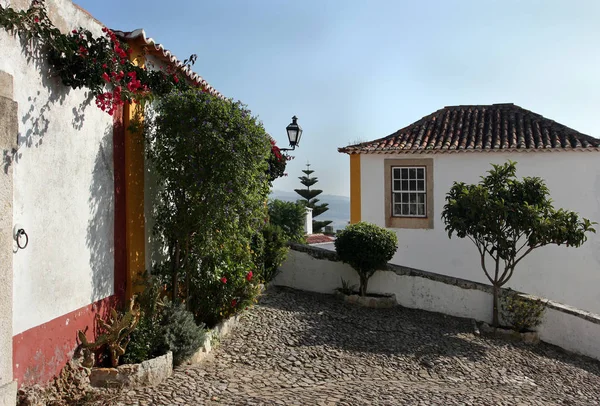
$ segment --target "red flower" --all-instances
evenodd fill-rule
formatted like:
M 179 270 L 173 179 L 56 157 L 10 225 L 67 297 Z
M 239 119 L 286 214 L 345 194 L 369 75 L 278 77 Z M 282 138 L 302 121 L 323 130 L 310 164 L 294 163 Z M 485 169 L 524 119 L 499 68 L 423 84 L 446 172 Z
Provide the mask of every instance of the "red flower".
M 79 48 L 79 52 L 81 55 L 85 55 L 89 52 L 88 51 L 84 46 L 80 46 Z
M 35 23 L 39 23 L 40 21 L 41 20 L 37 17 L 35 17 L 34 20 Z
M 177 84 L 179 82 L 179 78 L 176 76 L 172 77 L 174 78 L 174 82 Z
M 103 70 L 104 69 L 107 69 L 107 64 L 106 63 L 102 65 Z
M 253 272 L 251 271 L 250 270 L 246 276 L 247 281 L 251 281 L 251 280 L 253 276 Z
M 223 277 L 220 279 L 223 284 L 226 284 L 227 282 L 227 278 L 225 277 Z
M 105 71 L 102 75 L 102 77 L 105 81 L 110 82 L 110 78 L 109 76 Z
M 77 34 L 78 32 L 78 31 L 74 29 L 73 31 L 72 29 L 72 33 L 74 34 Z
M 103 27 L 102 30 L 102 32 L 106 32 L 105 33 L 109 30 L 105 27 Z
M 231 306 L 234 307 L 237 305 L 237 300 L 235 299 L 233 299 L 231 303 Z

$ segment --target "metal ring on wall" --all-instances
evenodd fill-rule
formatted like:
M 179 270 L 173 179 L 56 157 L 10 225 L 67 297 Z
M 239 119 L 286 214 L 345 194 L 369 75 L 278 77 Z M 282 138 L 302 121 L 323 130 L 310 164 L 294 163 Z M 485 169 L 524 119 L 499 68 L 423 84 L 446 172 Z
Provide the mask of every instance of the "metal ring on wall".
M 26 248 L 28 244 L 28 236 L 24 229 L 19 229 L 17 232 L 16 240 L 18 248 L 22 249 Z M 25 242 L 22 246 L 21 244 L 20 239 L 21 236 L 25 236 Z

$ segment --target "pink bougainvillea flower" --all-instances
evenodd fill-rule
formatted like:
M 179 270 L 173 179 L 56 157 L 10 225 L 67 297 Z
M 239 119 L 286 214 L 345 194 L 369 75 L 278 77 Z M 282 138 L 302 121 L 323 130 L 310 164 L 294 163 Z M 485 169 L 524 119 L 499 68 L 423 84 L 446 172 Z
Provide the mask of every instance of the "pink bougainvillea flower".
M 253 276 L 253 272 L 251 271 L 250 270 L 246 276 L 247 281 L 251 281 L 251 280 Z
M 226 284 L 227 282 L 227 278 L 225 277 L 223 277 L 220 279 L 223 284 Z

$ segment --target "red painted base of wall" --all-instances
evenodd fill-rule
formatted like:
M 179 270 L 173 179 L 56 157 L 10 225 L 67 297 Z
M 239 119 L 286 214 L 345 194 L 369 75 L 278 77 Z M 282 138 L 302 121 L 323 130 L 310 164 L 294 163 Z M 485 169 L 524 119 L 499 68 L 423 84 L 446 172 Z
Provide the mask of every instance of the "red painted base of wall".
M 106 315 L 107 311 L 117 303 L 117 297 L 114 295 L 30 329 L 13 337 L 13 375 L 19 386 L 26 384 L 39 384 L 43 385 L 55 377 L 72 357 L 77 344 L 77 330 L 87 330 L 86 335 L 89 339 L 94 339 L 96 324 L 94 318 L 97 313 L 102 317 Z

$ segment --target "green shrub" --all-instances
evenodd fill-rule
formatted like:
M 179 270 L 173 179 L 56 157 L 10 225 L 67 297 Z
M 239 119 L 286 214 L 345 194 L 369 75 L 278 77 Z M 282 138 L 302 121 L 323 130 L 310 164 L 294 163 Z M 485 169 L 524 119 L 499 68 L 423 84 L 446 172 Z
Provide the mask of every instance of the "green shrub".
M 231 248 L 226 248 L 204 259 L 201 266 L 190 280 L 190 289 L 189 304 L 197 322 L 205 323 L 210 329 L 221 321 L 237 313 L 253 303 L 258 293 L 258 289 L 255 283 L 257 279 L 255 265 L 251 260 L 243 256 L 231 259 Z
M 264 283 L 269 283 L 277 276 L 280 267 L 287 257 L 289 249 L 287 243 L 286 233 L 278 226 L 272 224 L 268 224 L 262 229 L 262 234 L 264 242 L 264 246 L 262 256 L 262 268 L 260 278 Z
M 264 261 L 263 257 L 265 246 L 265 241 L 262 229 L 256 232 L 253 237 L 251 242 L 250 247 L 252 254 L 252 261 L 257 275 L 262 275 L 264 268 Z
M 152 358 L 165 354 L 167 351 L 162 344 L 160 334 L 159 323 L 161 315 L 161 284 L 157 277 L 146 272 L 134 283 L 140 292 L 136 298 L 141 314 L 139 323 L 134 331 L 130 334 L 130 340 L 125 353 L 121 358 L 121 362 L 127 364 L 139 363 Z
M 265 202 L 269 193 L 269 181 L 278 175 L 269 170 L 269 160 L 273 153 L 271 141 L 263 126 L 242 103 L 221 99 L 200 91 L 191 90 L 184 92 L 173 92 L 155 102 L 156 113 L 153 118 L 144 119 L 147 154 L 157 178 L 158 194 L 153 212 L 155 219 L 154 233 L 164 245 L 168 259 L 159 268 L 173 299 L 190 304 L 198 322 L 212 324 L 227 316 L 224 307 L 228 301 L 230 309 L 232 300 L 242 303 L 248 299 L 244 292 L 239 293 L 248 273 L 254 271 L 253 256 L 251 246 L 253 237 L 264 224 L 267 213 Z M 236 282 L 223 286 L 217 285 L 221 276 Z
M 173 352 L 173 362 L 176 367 L 196 352 L 203 342 L 205 335 L 204 325 L 198 326 L 195 321 L 192 313 L 185 309 L 185 307 L 181 304 L 170 302 L 162 309 L 162 318 L 160 324 L 160 334 L 164 347 Z
M 342 278 L 341 279 L 341 285 L 343 285 L 339 288 L 337 288 L 337 291 L 345 295 L 351 295 L 355 293 L 357 286 L 357 285 L 349 283 L 351 282 Z
M 126 352 L 122 358 L 122 363 L 139 363 L 165 354 L 169 351 L 173 352 L 174 365 L 177 365 L 190 356 L 201 346 L 204 336 L 204 326 L 196 325 L 193 314 L 185 309 L 183 305 L 167 301 L 163 297 L 162 284 L 156 276 L 145 274 L 138 284 L 143 290 L 138 296 L 138 301 L 142 315 L 138 325 L 131 335 L 129 344 Z
M 152 319 L 146 316 L 142 316 L 141 320 L 136 328 L 130 336 L 130 340 L 125 353 L 121 358 L 122 364 L 133 364 L 142 362 L 164 354 L 169 351 L 165 346 L 161 334 L 160 326 Z
M 384 269 L 387 263 L 393 256 L 397 248 L 397 237 L 395 233 L 373 224 L 363 222 L 359 222 L 348 226 L 340 233 L 335 241 L 335 245 L 338 256 L 344 262 L 349 264 L 356 270 L 359 275 L 360 281 L 360 293 L 363 297 L 366 293 L 369 279 L 377 269 Z
M 502 318 L 512 329 L 518 332 L 525 332 L 530 331 L 541 324 L 545 310 L 547 306 L 547 302 L 540 299 L 530 299 L 522 297 L 509 289 L 501 298 L 500 303 Z
M 306 207 L 303 203 L 297 202 L 289 202 L 275 199 L 268 202 L 268 210 L 270 219 L 270 223 L 281 228 L 284 232 L 288 240 L 294 242 L 301 243 L 305 241 L 304 224 L 306 216 Z

